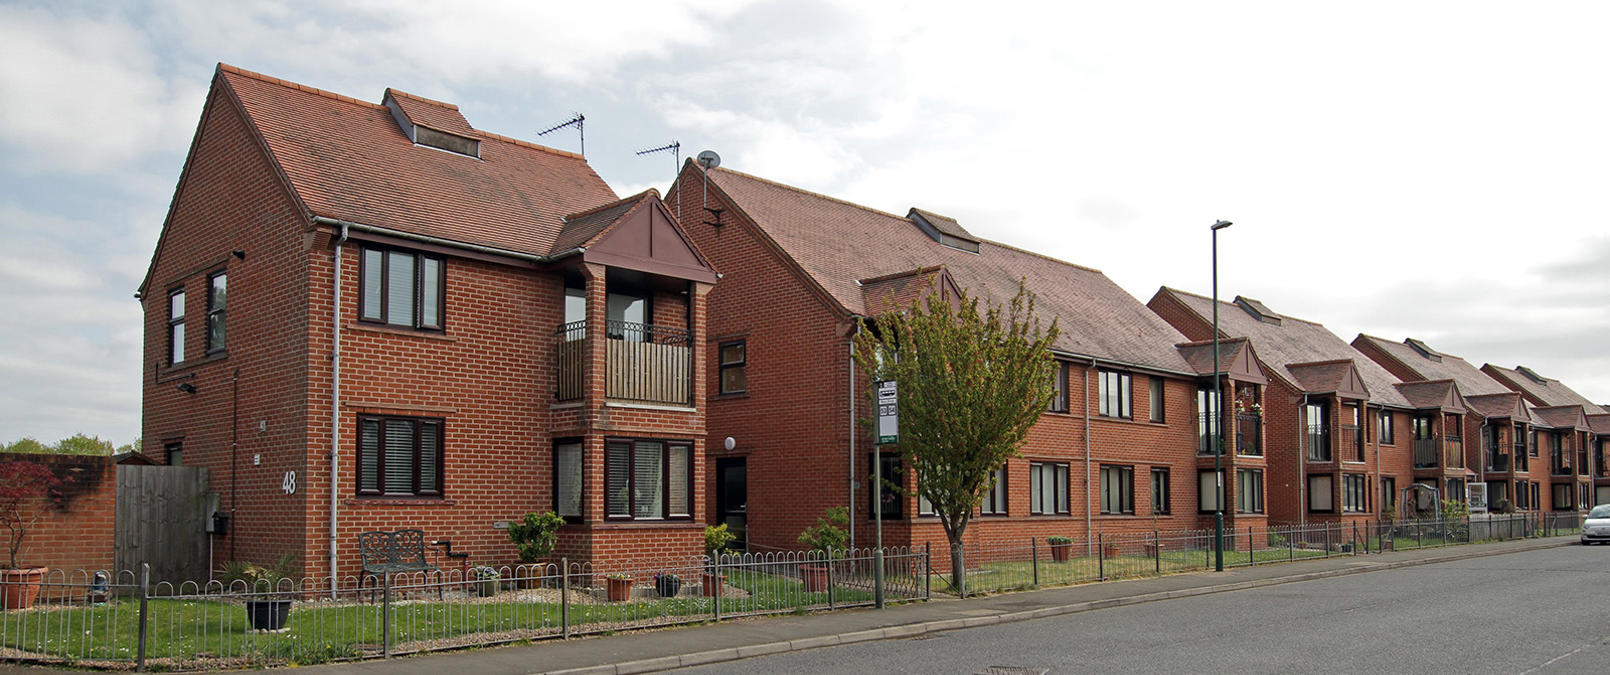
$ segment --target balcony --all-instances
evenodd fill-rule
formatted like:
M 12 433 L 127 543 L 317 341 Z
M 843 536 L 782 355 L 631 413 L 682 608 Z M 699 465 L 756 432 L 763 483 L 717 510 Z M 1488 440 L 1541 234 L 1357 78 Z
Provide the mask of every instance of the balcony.
M 1510 457 L 1508 454 L 1489 451 L 1487 454 L 1487 465 L 1486 470 L 1490 472 L 1506 472 L 1510 471 Z
M 689 331 L 679 328 L 612 320 L 605 325 L 606 377 L 605 394 L 607 398 L 668 405 L 689 405 L 691 398 L 692 369 Z M 557 377 L 556 398 L 561 401 L 578 400 L 585 396 L 586 321 L 578 321 L 561 325 L 555 332 L 557 344 Z
M 1223 440 L 1219 438 L 1219 424 L 1213 413 L 1198 413 L 1196 417 L 1198 427 L 1197 454 L 1210 456 L 1220 453 L 1220 444 Z
M 1364 462 L 1366 458 L 1364 440 L 1364 435 L 1358 425 L 1343 424 L 1337 426 L 1339 445 L 1338 451 L 1345 461 Z
M 1414 469 L 1420 469 L 1437 468 L 1443 464 L 1439 461 L 1439 452 L 1440 440 L 1433 438 L 1414 439 L 1413 443 L 1414 451 Z
M 1262 423 L 1261 415 L 1250 413 L 1238 413 L 1235 417 L 1235 445 L 1237 454 L 1247 456 L 1260 456 L 1264 455 L 1261 434 Z
M 1558 450 L 1551 451 L 1550 461 L 1551 475 L 1569 475 L 1573 472 L 1570 462 L 1570 454 L 1562 452 Z
M 1328 427 L 1321 425 L 1311 425 L 1307 427 L 1306 438 L 1308 460 L 1315 462 L 1328 462 L 1332 460 L 1331 433 Z
M 1464 468 L 1466 465 L 1461 436 L 1453 435 L 1447 435 L 1445 438 L 1446 459 L 1445 464 L 1448 468 Z
M 1587 460 L 1588 456 L 1586 449 L 1580 449 L 1577 453 L 1577 462 L 1576 466 L 1578 474 L 1584 476 L 1589 475 L 1590 468 Z

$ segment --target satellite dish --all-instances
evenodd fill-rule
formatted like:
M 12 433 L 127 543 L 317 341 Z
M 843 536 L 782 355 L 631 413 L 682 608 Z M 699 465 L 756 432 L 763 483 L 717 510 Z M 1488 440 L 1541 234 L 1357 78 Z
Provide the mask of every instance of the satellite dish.
M 715 151 L 707 150 L 699 153 L 696 158 L 698 163 L 706 169 L 711 169 L 719 167 L 721 162 L 720 157 Z

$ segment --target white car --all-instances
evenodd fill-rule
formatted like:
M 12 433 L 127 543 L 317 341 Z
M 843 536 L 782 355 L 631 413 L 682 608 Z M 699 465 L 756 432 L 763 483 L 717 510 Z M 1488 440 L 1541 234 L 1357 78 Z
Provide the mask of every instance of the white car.
M 1610 541 L 1610 504 L 1602 504 L 1592 508 L 1587 515 L 1582 528 L 1581 543 L 1585 545 L 1592 543 Z

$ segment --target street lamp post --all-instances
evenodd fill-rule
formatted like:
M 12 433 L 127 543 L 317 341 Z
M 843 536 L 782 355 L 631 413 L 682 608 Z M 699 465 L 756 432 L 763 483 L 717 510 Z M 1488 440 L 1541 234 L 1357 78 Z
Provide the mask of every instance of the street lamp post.
M 1223 503 L 1225 493 L 1222 461 L 1224 438 L 1222 407 L 1222 391 L 1219 346 L 1218 300 L 1217 289 L 1217 232 L 1232 225 L 1230 221 L 1218 220 L 1211 226 L 1212 250 L 1212 292 L 1213 322 L 1212 336 L 1213 372 L 1213 395 L 1209 400 L 1212 410 L 1214 429 L 1214 461 L 1216 488 L 1214 533 L 1215 571 L 1224 571 L 1224 526 Z

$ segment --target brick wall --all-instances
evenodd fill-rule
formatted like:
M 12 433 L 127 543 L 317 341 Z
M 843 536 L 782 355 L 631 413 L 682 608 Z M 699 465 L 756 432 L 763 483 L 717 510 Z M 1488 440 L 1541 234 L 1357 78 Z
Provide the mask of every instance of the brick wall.
M 108 457 L 5 453 L 0 455 L 0 462 L 29 461 L 45 465 L 63 482 L 50 498 L 29 505 L 25 514 L 41 514 L 24 538 L 18 556 L 19 564 L 32 567 L 48 567 L 63 571 L 112 569 L 114 562 L 114 525 L 116 506 L 116 467 Z M 9 551 L 0 551 L 1 557 Z

